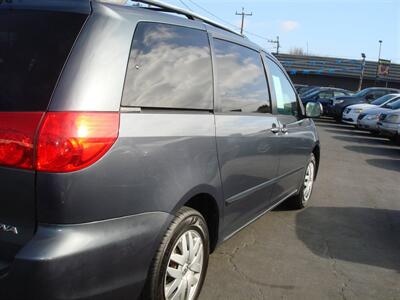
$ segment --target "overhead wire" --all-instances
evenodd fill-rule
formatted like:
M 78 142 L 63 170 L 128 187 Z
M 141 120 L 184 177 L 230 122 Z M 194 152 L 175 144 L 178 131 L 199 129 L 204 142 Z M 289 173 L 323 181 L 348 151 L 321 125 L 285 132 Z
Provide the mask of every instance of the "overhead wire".
M 178 0 L 181 4 L 185 6 L 188 10 L 193 11 L 183 0 Z

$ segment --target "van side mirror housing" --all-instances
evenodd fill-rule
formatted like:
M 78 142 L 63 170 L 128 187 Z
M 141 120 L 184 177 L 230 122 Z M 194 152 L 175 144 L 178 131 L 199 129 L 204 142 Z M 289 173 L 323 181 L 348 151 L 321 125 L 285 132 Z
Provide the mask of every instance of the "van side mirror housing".
M 323 111 L 322 105 L 318 102 L 308 102 L 306 106 L 306 117 L 309 118 L 317 118 L 321 116 L 322 114 L 322 109 Z

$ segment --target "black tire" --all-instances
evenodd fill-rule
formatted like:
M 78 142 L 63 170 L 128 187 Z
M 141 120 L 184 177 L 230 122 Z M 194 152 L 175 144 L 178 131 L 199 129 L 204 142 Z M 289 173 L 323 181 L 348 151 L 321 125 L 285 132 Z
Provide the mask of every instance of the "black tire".
M 397 134 L 391 137 L 390 138 L 391 143 L 395 144 L 400 145 L 400 136 Z
M 304 181 L 305 183 L 305 178 L 307 173 L 307 169 L 310 163 L 312 163 L 314 167 L 314 173 L 313 180 L 315 180 L 315 176 L 317 171 L 317 166 L 315 157 L 313 153 L 312 153 L 307 163 L 306 167 L 299 192 L 299 193 L 294 196 L 293 196 L 287 200 L 288 205 L 293 209 L 301 209 L 306 208 L 308 204 L 312 194 L 312 188 L 308 199 L 305 199 L 305 195 L 304 191 L 305 187 Z
M 197 299 L 202 288 L 206 274 L 208 265 L 209 253 L 209 235 L 207 225 L 202 215 L 197 211 L 188 207 L 184 207 L 177 212 L 176 216 L 170 225 L 165 235 L 153 260 L 148 276 L 147 282 L 143 294 L 143 299 L 150 300 L 162 300 L 166 299 L 164 291 L 164 282 L 170 257 L 173 250 L 180 237 L 186 232 L 190 230 L 196 231 L 202 239 L 204 252 L 202 269 L 200 279 L 198 282 L 195 299 Z
M 380 135 L 379 131 L 375 131 L 377 130 L 373 131 L 370 131 L 370 134 L 375 137 L 379 137 Z
M 398 145 L 400 145 L 400 135 L 398 134 L 397 134 L 395 139 L 395 143 Z

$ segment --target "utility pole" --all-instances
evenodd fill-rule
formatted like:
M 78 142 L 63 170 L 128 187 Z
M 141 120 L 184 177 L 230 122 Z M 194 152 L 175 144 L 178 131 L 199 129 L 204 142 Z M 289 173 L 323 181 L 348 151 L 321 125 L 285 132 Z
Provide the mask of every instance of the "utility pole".
M 240 13 L 239 14 L 236 10 L 236 15 L 241 15 L 242 18 L 241 23 L 241 35 L 243 35 L 244 27 L 244 22 L 245 16 L 251 16 L 253 15 L 252 11 L 251 13 L 245 13 L 244 8 L 243 6 L 242 8 L 242 12 Z
M 364 74 L 366 62 L 366 55 L 363 53 L 361 54 L 362 58 L 362 63 L 361 68 L 360 81 L 358 90 L 359 92 L 362 88 L 362 86 Z
M 279 50 L 280 46 L 279 36 L 277 36 L 276 40 L 268 40 L 269 44 L 270 43 L 276 44 L 276 53 L 279 54 Z

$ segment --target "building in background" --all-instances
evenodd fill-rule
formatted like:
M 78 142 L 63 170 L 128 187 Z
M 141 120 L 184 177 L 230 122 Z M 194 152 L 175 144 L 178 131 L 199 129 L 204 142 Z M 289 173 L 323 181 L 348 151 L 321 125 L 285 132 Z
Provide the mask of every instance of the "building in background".
M 356 91 L 359 85 L 362 66 L 362 60 L 312 56 L 285 54 L 274 54 L 283 65 L 292 79 L 294 83 L 320 86 L 337 87 Z M 395 64 L 391 63 L 388 67 L 388 74 L 377 76 L 378 65 L 377 62 L 367 61 L 366 62 L 362 88 L 377 86 L 384 86 L 396 88 L 400 88 L 400 64 Z

